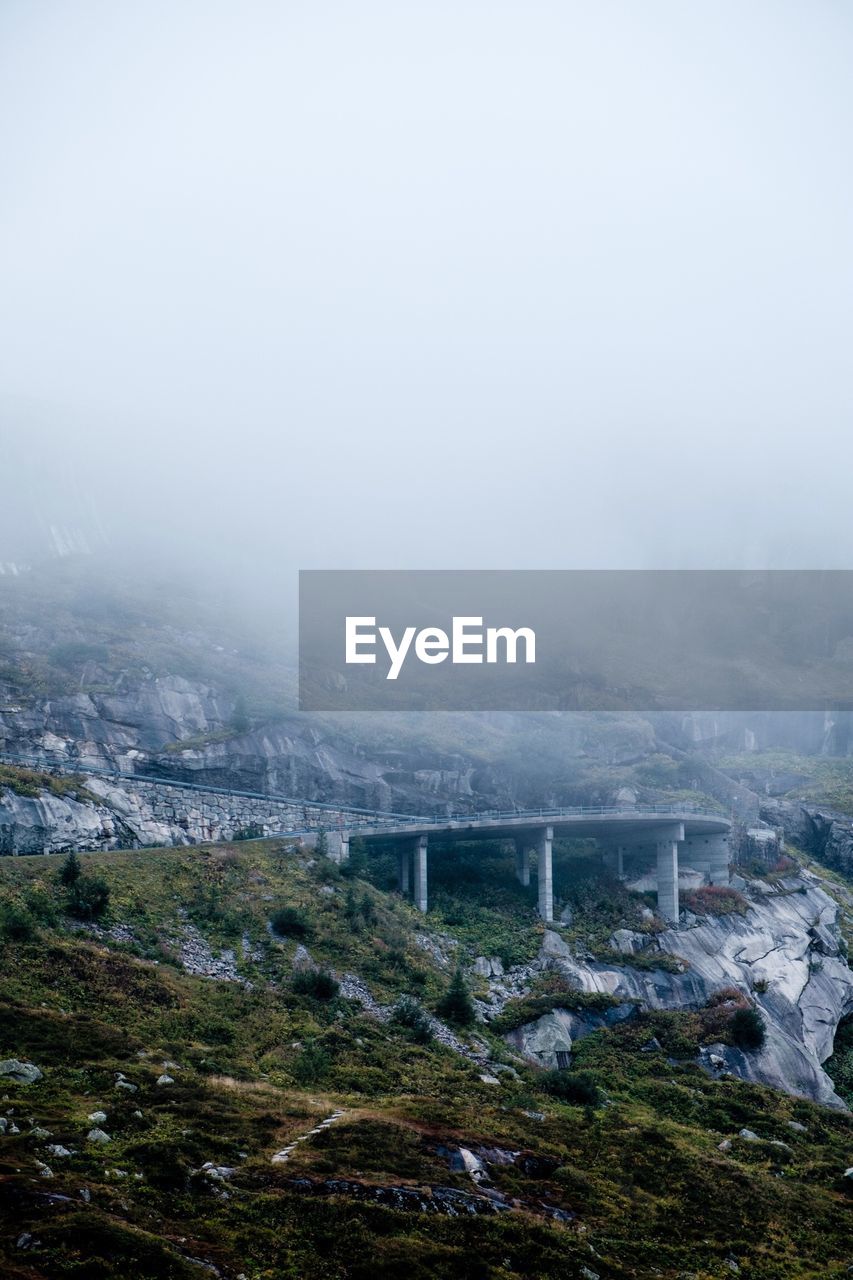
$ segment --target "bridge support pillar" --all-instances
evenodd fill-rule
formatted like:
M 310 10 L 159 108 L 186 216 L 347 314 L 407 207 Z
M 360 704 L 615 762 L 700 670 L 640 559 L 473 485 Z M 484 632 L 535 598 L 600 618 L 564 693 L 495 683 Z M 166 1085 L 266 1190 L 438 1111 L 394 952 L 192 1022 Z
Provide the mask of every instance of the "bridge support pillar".
M 553 826 L 548 826 L 543 828 L 539 836 L 537 849 L 538 855 L 537 869 L 538 891 L 538 908 L 540 917 L 547 922 L 553 922 L 553 893 L 552 858 Z
M 677 923 L 679 918 L 678 857 L 678 842 L 674 839 L 667 839 L 656 842 L 657 862 L 658 908 L 661 916 L 670 923 Z
M 527 887 L 530 883 L 530 871 L 528 841 L 527 838 L 518 839 L 518 837 L 515 842 L 516 856 L 516 876 L 521 885 Z
M 414 842 L 414 855 L 413 859 L 414 871 L 414 903 L 418 910 L 425 913 L 428 909 L 427 866 L 427 848 L 428 842 L 426 834 L 416 838 Z

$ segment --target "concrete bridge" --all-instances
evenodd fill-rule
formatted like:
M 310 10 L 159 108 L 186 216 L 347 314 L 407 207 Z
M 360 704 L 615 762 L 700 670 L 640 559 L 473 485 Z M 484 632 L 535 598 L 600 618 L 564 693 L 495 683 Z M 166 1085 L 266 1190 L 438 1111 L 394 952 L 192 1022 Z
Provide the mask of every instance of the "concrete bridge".
M 428 909 L 428 841 L 512 840 L 515 844 L 517 877 L 524 886 L 531 882 L 531 853 L 535 856 L 539 915 L 547 922 L 553 921 L 552 845 L 555 837 L 597 840 L 606 863 L 621 880 L 651 865 L 655 870 L 660 915 L 672 923 L 679 917 L 679 865 L 700 871 L 710 885 L 728 885 L 730 821 L 720 815 L 691 810 L 689 806 L 662 806 L 645 808 L 568 808 L 502 813 L 485 813 L 474 817 L 392 820 L 371 827 L 369 820 L 347 831 L 335 832 L 335 852 L 342 860 L 348 857 L 350 835 L 357 834 L 371 847 L 396 848 L 399 859 L 399 887 L 422 912 Z
M 532 853 L 535 859 L 539 913 L 545 921 L 553 921 L 552 845 L 555 836 L 597 840 L 606 862 L 618 877 L 628 879 L 633 871 L 653 867 L 661 916 L 676 922 L 679 912 L 678 865 L 699 869 L 710 884 L 728 884 L 730 822 L 721 815 L 703 812 L 688 805 L 620 808 L 576 807 L 429 817 L 396 814 L 213 785 L 156 775 L 130 774 L 44 752 L 30 754 L 1 752 L 0 761 L 53 773 L 81 775 L 85 779 L 101 779 L 129 791 L 164 796 L 162 812 L 172 812 L 189 841 L 233 838 L 232 828 L 248 821 L 262 826 L 265 835 L 301 835 L 313 841 L 324 830 L 330 857 L 339 861 L 347 859 L 351 836 L 358 833 L 370 846 L 395 848 L 399 855 L 399 887 L 424 912 L 428 906 L 428 841 L 512 840 L 515 844 L 517 877 L 524 886 L 530 883 Z M 157 800 L 149 803 L 155 818 L 159 810 Z M 217 803 L 218 819 L 210 817 Z

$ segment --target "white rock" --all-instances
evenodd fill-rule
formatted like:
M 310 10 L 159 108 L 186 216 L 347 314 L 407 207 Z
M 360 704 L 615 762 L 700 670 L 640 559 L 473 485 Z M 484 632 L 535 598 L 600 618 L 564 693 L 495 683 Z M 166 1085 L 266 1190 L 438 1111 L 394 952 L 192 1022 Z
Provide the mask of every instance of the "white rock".
M 156 1082 L 158 1086 L 167 1086 L 175 1083 L 174 1078 L 166 1073 L 162 1073 L 158 1078 Z
M 110 1135 L 98 1127 L 94 1127 L 87 1133 L 87 1141 L 100 1145 L 106 1145 L 112 1141 Z

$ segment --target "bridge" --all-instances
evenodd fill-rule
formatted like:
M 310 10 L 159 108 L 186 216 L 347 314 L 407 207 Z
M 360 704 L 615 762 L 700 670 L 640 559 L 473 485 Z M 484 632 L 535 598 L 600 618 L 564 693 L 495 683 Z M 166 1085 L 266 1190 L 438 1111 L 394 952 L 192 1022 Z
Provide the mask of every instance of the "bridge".
M 593 839 L 600 845 L 605 863 L 619 879 L 629 878 L 629 870 L 654 866 L 660 914 L 671 923 L 679 920 L 679 865 L 700 871 L 711 885 L 728 885 L 730 821 L 721 816 L 682 805 L 620 808 L 579 807 L 483 813 L 479 815 L 429 819 L 408 819 L 399 824 L 385 819 L 380 826 L 361 825 L 356 832 L 369 846 L 397 848 L 399 887 L 422 912 L 428 910 L 428 850 L 430 838 L 443 841 L 512 840 L 515 846 L 517 879 L 525 886 L 531 883 L 531 854 L 535 857 L 539 915 L 548 923 L 554 919 L 552 854 L 554 838 Z M 341 832 L 340 858 L 348 857 L 349 832 Z
M 672 923 L 679 919 L 679 866 L 700 871 L 711 885 L 728 885 L 730 822 L 724 817 L 687 805 L 600 807 L 574 807 L 483 812 L 472 815 L 410 815 L 332 804 L 142 773 L 129 774 L 43 752 L 28 755 L 1 752 L 0 762 L 46 771 L 107 779 L 117 786 L 138 784 L 227 797 L 233 801 L 254 800 L 278 806 L 277 813 L 291 821 L 285 829 L 269 830 L 268 835 L 303 835 L 316 842 L 320 830 L 325 832 L 330 856 L 337 861 L 347 860 L 352 835 L 360 835 L 369 847 L 395 850 L 398 856 L 399 888 L 422 912 L 428 909 L 428 841 L 457 842 L 506 840 L 514 842 L 517 878 L 525 887 L 531 883 L 531 854 L 535 865 L 539 915 L 547 922 L 554 921 L 552 853 L 554 838 L 594 839 L 600 846 L 606 864 L 621 880 L 640 869 L 654 868 L 660 914 Z

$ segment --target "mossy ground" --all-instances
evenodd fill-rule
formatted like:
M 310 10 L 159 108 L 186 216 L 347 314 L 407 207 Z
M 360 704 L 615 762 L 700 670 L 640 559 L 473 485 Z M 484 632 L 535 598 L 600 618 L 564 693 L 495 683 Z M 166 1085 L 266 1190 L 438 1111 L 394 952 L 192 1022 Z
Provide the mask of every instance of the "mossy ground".
M 267 925 L 275 909 L 298 906 L 308 926 L 307 946 L 317 964 L 359 975 L 383 1004 L 407 992 L 431 1007 L 451 977 L 415 940 L 426 926 L 456 938 L 461 959 L 505 947 L 522 957 L 534 954 L 541 934 L 527 894 L 506 875 L 500 850 L 463 875 L 434 859 L 437 910 L 424 920 L 397 897 L 280 841 L 201 848 L 82 856 L 111 886 L 111 906 L 103 928 L 120 923 L 132 930 L 133 942 L 72 929 L 63 915 L 57 858 L 5 859 L 0 866 L 0 899 L 30 915 L 31 937 L 3 940 L 0 1056 L 31 1060 L 45 1073 L 35 1086 L 0 1083 L 0 1110 L 21 1132 L 0 1137 L 0 1272 L 18 1280 L 206 1276 L 213 1265 L 226 1280 L 319 1277 L 577 1278 L 587 1269 L 605 1280 L 651 1277 L 729 1280 L 731 1258 L 749 1280 L 844 1276 L 852 1253 L 842 1173 L 850 1162 L 850 1118 L 735 1080 L 711 1081 L 695 1067 L 673 1064 L 691 1038 L 691 1015 L 646 1015 L 580 1041 L 575 1067 L 592 1075 L 608 1102 L 594 1109 L 563 1104 L 543 1091 L 537 1071 L 520 1066 L 497 1086 L 480 1081 L 481 1067 L 437 1043 L 420 1044 L 341 997 L 322 1002 L 294 993 L 290 982 L 297 940 L 272 936 Z M 477 1192 L 468 1175 L 450 1169 L 444 1148 L 461 1145 L 520 1151 L 516 1163 L 492 1167 L 493 1186 L 518 1201 L 508 1213 L 453 1217 L 396 1209 L 347 1196 L 313 1194 L 292 1184 L 342 1178 L 367 1186 L 449 1187 Z M 197 927 L 215 951 L 231 947 L 246 985 L 191 976 L 178 964 L 177 947 L 186 924 Z M 336 1125 L 298 1146 L 288 1164 L 271 1165 L 270 1155 L 340 1107 L 346 1112 Z M 86 1142 L 89 1113 L 106 1111 L 107 1147 Z M 224 1184 L 196 1172 L 206 1160 L 236 1170 Z M 495 1057 L 510 1061 L 502 1040 L 478 1027 Z M 48 1142 L 74 1150 L 69 1158 L 47 1154 Z M 749 1144 L 735 1135 L 746 1126 L 763 1139 Z M 562 1224 L 547 1215 L 556 1208 L 576 1216 Z M 174 1084 L 158 1086 L 165 1062 Z M 643 1052 L 652 1034 L 664 1050 Z M 118 1072 L 137 1089 L 116 1088 Z

